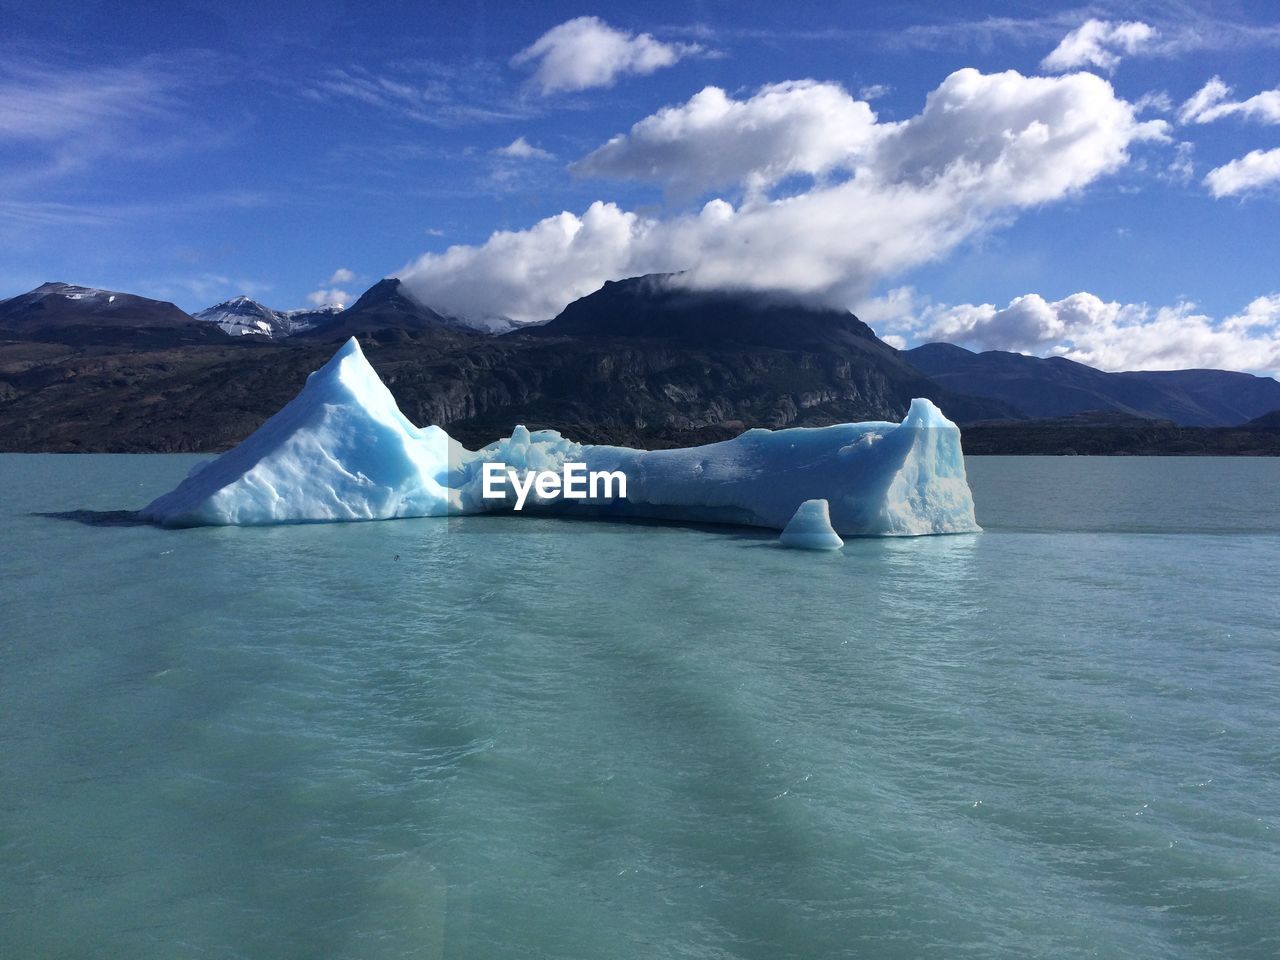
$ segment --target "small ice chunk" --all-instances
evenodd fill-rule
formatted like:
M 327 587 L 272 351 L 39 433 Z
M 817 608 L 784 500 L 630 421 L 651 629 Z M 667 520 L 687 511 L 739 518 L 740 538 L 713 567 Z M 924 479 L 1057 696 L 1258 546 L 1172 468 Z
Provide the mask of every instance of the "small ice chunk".
M 833 528 L 830 520 L 829 505 L 827 499 L 811 499 L 802 503 L 784 529 L 779 538 L 782 546 L 795 549 L 822 550 L 834 550 L 842 547 L 845 543 Z

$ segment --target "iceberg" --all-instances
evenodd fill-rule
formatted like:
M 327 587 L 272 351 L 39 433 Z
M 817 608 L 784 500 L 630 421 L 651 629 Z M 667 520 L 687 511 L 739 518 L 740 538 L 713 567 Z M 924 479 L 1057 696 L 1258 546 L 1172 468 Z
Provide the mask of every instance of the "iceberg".
M 828 501 L 822 499 L 812 499 L 802 503 L 781 533 L 779 540 L 782 546 L 794 549 L 815 550 L 834 550 L 843 547 L 844 542 L 831 526 Z
M 417 427 L 406 418 L 352 337 L 323 367 L 312 373 L 302 391 L 241 444 L 191 472 L 182 483 L 141 510 L 139 517 L 165 526 L 248 525 L 470 515 L 514 510 L 516 496 L 484 497 L 484 464 L 503 464 L 510 471 L 561 471 L 566 464 L 584 464 L 588 471 L 621 472 L 626 478 L 625 495 L 570 500 L 529 493 L 524 513 L 725 523 L 782 530 L 806 500 L 827 500 L 831 530 L 845 536 L 899 536 L 978 532 L 957 427 L 928 399 L 914 399 L 902 423 L 874 422 L 776 430 L 752 429 L 731 440 L 683 449 L 651 451 L 575 443 L 553 430 L 514 429 L 512 435 L 472 452 L 437 426 Z

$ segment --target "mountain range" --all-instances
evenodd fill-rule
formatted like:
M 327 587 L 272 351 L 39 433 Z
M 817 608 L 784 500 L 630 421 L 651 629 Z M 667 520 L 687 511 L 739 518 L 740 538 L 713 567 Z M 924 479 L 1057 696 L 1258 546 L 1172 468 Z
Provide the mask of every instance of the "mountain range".
M 896 351 L 851 313 L 751 292 L 687 290 L 672 276 L 655 275 L 607 283 L 545 323 L 510 329 L 507 321 L 468 322 L 422 304 L 394 278 L 380 280 L 348 308 L 278 311 L 241 296 L 190 315 L 170 303 L 113 291 L 51 283 L 0 303 L 0 450 L 123 451 L 219 450 L 236 442 L 287 401 L 341 341 L 355 334 L 408 416 L 420 423 L 438 423 L 472 447 L 508 434 L 515 423 L 555 428 L 580 441 L 659 447 L 722 440 L 750 427 L 816 426 L 831 422 L 902 417 L 912 396 L 928 396 L 961 425 L 981 425 L 988 448 L 1037 446 L 1026 434 L 1040 423 L 1070 432 L 1125 429 L 1149 447 L 1154 441 L 1144 425 L 1183 431 L 1240 426 L 1280 408 L 1280 384 L 1273 379 L 1217 370 L 1108 373 L 1068 360 L 999 352 L 975 353 L 947 343 Z M 1208 434 L 1178 435 L 1172 441 L 1203 453 L 1215 443 Z M 1127 443 L 1103 445 L 1097 452 L 1133 452 Z M 1104 419 L 1071 420 L 1098 411 Z
M 1184 426 L 1230 426 L 1242 424 L 1280 407 L 1280 384 L 1275 379 L 1222 370 L 1137 371 L 1108 373 L 1062 357 L 1041 358 L 1002 351 L 976 353 L 949 343 L 929 343 L 901 353 L 907 361 L 936 382 L 956 392 L 1004 401 L 1028 418 L 1058 418 L 1097 410 L 1171 422 Z

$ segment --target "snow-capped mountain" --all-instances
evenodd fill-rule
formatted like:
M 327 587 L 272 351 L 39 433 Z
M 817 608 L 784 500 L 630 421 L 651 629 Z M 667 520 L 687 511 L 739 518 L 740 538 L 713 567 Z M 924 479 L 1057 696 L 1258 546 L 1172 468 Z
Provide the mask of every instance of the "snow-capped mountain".
M 288 329 L 290 334 L 294 334 L 329 325 L 344 311 L 344 304 L 329 304 L 321 307 L 306 308 L 277 312 L 283 325 Z
M 246 296 L 238 296 L 196 313 L 197 320 L 216 324 L 225 333 L 233 337 L 252 336 L 278 340 L 310 332 L 327 336 L 348 336 L 384 327 L 414 329 L 436 326 L 497 335 L 515 329 L 517 325 L 504 317 L 466 318 L 443 315 L 411 296 L 394 277 L 378 281 L 348 308 L 338 305 L 282 311 L 268 307 Z
M 194 314 L 197 320 L 216 324 L 226 333 L 233 336 L 260 336 L 277 339 L 290 336 L 331 322 L 343 309 L 342 305 L 336 304 L 318 308 L 308 308 L 286 311 L 274 310 L 246 296 L 238 296 Z

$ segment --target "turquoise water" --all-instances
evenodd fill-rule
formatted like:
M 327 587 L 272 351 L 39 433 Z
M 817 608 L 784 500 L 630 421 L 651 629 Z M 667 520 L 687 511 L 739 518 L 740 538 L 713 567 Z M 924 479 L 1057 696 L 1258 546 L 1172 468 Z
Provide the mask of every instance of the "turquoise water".
M 7 958 L 770 958 L 1275 957 L 1280 951 L 1280 598 L 1280 460 L 971 459 L 981 536 L 851 542 L 835 556 L 787 552 L 752 531 L 494 518 L 250 529 L 162 530 L 111 522 L 180 480 L 193 458 L 0 456 L 0 956 Z

